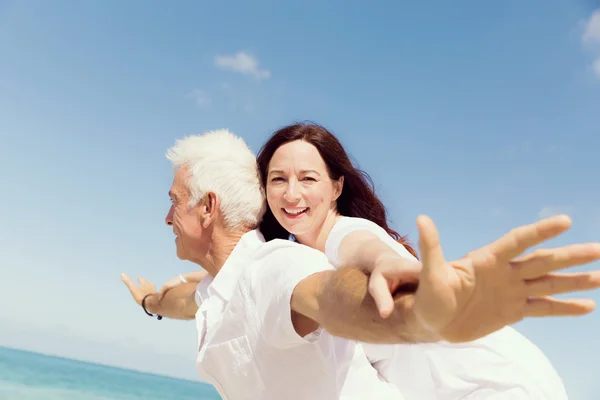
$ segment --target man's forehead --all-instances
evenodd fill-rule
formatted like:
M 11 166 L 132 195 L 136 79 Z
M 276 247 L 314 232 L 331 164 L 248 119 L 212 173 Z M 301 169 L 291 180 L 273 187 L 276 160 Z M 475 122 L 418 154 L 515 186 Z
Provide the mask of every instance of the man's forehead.
M 169 191 L 169 197 L 180 197 L 187 192 L 186 178 L 187 176 L 186 172 L 185 167 L 181 167 L 175 174 L 172 185 Z

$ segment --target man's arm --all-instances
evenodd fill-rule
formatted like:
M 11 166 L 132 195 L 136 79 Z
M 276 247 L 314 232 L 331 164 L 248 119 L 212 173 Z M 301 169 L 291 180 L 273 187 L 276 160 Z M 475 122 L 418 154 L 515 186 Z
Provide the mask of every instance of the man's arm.
M 315 330 L 320 326 L 333 335 L 353 340 L 369 343 L 415 343 L 432 342 L 440 340 L 438 336 L 420 324 L 413 312 L 414 293 L 395 293 L 394 298 L 394 311 L 385 319 L 380 316 L 374 300 L 368 290 L 369 276 L 359 269 L 354 267 L 346 267 L 338 270 L 318 272 L 299 282 L 294 289 L 291 300 L 292 318 L 297 333 L 302 336 Z
M 195 298 L 195 294 L 196 282 L 190 282 L 188 283 L 183 283 L 172 288 L 163 293 L 161 298 L 158 293 L 150 295 L 146 298 L 145 305 L 146 309 L 151 313 L 160 315 L 166 318 L 187 320 L 194 319 L 198 308 Z
M 556 271 L 600 260 L 600 243 L 578 244 L 551 249 L 539 249 L 530 254 L 522 255 L 526 250 L 557 236 L 569 229 L 571 222 L 567 216 L 558 216 L 515 228 L 497 240 L 472 252 L 465 258 L 450 262 L 445 260 L 436 227 L 430 218 L 421 215 L 417 221 L 419 230 L 422 265 L 418 288 L 414 294 L 394 294 L 394 312 L 384 320 L 376 313 L 373 299 L 368 295 L 368 277 L 356 268 L 337 271 L 327 278 L 320 273 L 302 280 L 296 285 L 290 301 L 292 310 L 316 322 L 335 335 L 366 342 L 389 343 L 424 342 L 438 339 L 453 342 L 467 342 L 475 340 L 529 317 L 584 316 L 595 308 L 595 303 L 588 299 L 564 299 L 552 297 L 553 295 L 600 288 L 600 271 L 561 273 Z
M 281 324 L 286 336 L 280 336 L 280 343 L 286 345 L 298 343 L 296 339 L 314 331 L 320 326 L 334 335 L 363 342 L 378 343 L 412 343 L 442 340 L 452 342 L 467 342 L 475 340 L 528 317 L 583 316 L 594 309 L 595 305 L 590 299 L 563 299 L 550 297 L 554 295 L 600 288 L 600 271 L 561 273 L 556 271 L 600 260 L 600 243 L 579 244 L 550 249 L 539 250 L 523 256 L 523 252 L 563 233 L 570 227 L 570 218 L 559 216 L 516 228 L 492 243 L 472 252 L 465 258 L 450 262 L 444 258 L 435 224 L 427 217 L 422 216 L 416 221 L 419 229 L 422 264 L 418 288 L 414 293 L 392 292 L 394 308 L 390 316 L 385 319 L 381 317 L 369 292 L 369 276 L 353 264 L 334 271 L 327 261 L 300 247 L 284 249 L 278 260 L 275 255 L 259 272 L 253 284 L 257 290 L 259 315 L 271 332 L 276 332 L 273 324 Z M 294 329 L 296 338 L 289 335 Z
M 194 319 L 198 307 L 195 300 L 195 291 L 197 284 L 193 282 L 180 284 L 164 292 L 157 293 L 154 284 L 142 278 L 138 278 L 139 286 L 132 282 L 126 274 L 122 273 L 121 278 L 129 290 L 136 303 L 141 306 L 143 299 L 146 298 L 144 305 L 150 313 L 157 314 L 167 318 L 176 319 Z

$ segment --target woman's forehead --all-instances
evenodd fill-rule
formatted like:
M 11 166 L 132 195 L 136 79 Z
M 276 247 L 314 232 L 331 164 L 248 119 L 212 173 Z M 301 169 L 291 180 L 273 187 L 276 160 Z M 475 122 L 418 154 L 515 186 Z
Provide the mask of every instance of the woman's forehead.
M 287 169 L 292 168 L 296 169 L 313 170 L 323 169 L 326 167 L 324 161 L 316 148 L 310 143 L 303 141 L 295 141 L 293 142 L 287 143 L 278 148 L 274 154 L 269 165 L 269 170 L 278 169 Z

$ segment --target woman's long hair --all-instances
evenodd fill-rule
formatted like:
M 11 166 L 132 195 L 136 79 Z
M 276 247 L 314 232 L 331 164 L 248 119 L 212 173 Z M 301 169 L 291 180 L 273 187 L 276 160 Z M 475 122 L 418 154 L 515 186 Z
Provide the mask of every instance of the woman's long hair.
M 276 150 L 286 143 L 298 140 L 302 140 L 315 146 L 326 165 L 331 179 L 336 180 L 343 176 L 344 180 L 342 193 L 337 200 L 337 210 L 343 216 L 363 218 L 373 222 L 383 228 L 392 237 L 406 248 L 413 256 L 418 257 L 415 251 L 406 239 L 388 226 L 386 209 L 383 204 L 375 194 L 372 180 L 368 174 L 354 166 L 345 150 L 337 138 L 325 128 L 317 124 L 297 123 L 283 128 L 275 132 L 267 142 L 262 147 L 257 158 L 262 184 L 266 189 L 269 164 Z M 267 207 L 266 212 L 260 225 L 260 229 L 266 240 L 289 238 L 289 234 L 277 221 L 269 207 Z

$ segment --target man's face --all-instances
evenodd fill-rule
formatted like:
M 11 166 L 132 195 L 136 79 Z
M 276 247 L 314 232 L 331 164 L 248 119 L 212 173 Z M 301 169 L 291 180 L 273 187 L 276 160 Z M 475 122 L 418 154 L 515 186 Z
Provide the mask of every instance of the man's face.
M 190 209 L 188 205 L 190 194 L 186 183 L 187 175 L 187 167 L 182 167 L 176 172 L 169 194 L 172 204 L 166 217 L 165 222 L 174 229 L 173 231 L 176 236 L 175 240 L 178 258 L 189 261 L 196 262 L 201 258 L 202 250 L 202 236 L 203 231 L 199 209 L 201 206 L 202 202 Z

